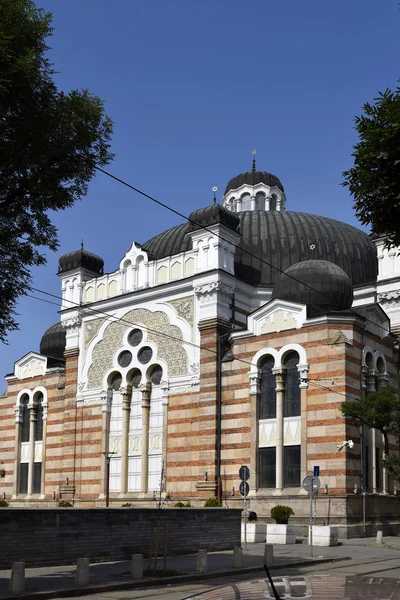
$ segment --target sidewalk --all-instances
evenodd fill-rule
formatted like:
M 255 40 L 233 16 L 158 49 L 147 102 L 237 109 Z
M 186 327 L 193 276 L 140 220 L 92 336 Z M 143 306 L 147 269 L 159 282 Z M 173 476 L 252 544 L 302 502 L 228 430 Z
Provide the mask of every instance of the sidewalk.
M 98 563 L 91 565 L 89 586 L 82 588 L 75 588 L 75 565 L 67 566 L 32 568 L 26 568 L 26 593 L 12 595 L 8 590 L 11 570 L 0 571 L 0 598 L 32 598 L 41 599 L 65 596 L 85 595 L 103 591 L 143 587 L 188 581 L 232 574 L 262 571 L 264 544 L 248 544 L 248 549 L 243 551 L 242 568 L 233 568 L 233 551 L 208 554 L 208 573 L 200 576 L 196 572 L 196 555 L 167 557 L 167 570 L 176 572 L 177 576 L 169 578 L 146 578 L 142 580 L 131 580 L 129 561 L 106 563 Z M 400 558 L 400 537 L 385 538 L 385 544 L 377 546 L 374 539 L 344 540 L 340 546 L 332 547 L 314 547 L 314 558 L 311 558 L 311 550 L 305 542 L 289 546 L 279 545 L 274 546 L 274 563 L 270 571 L 280 571 L 294 567 L 340 560 L 375 560 L 379 551 L 379 558 L 386 559 Z M 158 568 L 162 569 L 162 561 L 159 560 Z M 144 564 L 147 569 L 147 559 Z

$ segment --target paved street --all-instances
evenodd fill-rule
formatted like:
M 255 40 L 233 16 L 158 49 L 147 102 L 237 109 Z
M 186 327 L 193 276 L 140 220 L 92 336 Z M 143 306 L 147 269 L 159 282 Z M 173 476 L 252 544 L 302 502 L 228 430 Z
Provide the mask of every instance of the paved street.
M 361 586 L 354 577 L 365 576 L 366 582 L 381 579 L 379 586 L 380 596 L 371 596 L 382 598 L 397 598 L 397 596 L 382 595 L 389 589 L 394 590 L 392 579 L 400 579 L 400 537 L 386 538 L 384 545 L 376 545 L 375 539 L 357 540 L 344 540 L 340 546 L 328 548 L 314 548 L 314 558 L 331 559 L 337 561 L 311 566 L 303 565 L 310 556 L 310 548 L 304 543 L 288 546 L 274 546 L 275 559 L 271 574 L 283 593 L 285 586 L 296 585 L 311 586 L 315 598 L 315 585 L 330 591 L 326 598 L 342 598 L 345 581 L 357 594 Z M 86 593 L 85 598 L 89 600 L 120 600 L 145 598 L 149 600 L 162 597 L 168 600 L 179 600 L 205 592 L 215 587 L 235 583 L 240 587 L 242 581 L 253 581 L 251 592 L 256 593 L 256 580 L 265 579 L 265 574 L 260 570 L 256 572 L 236 574 L 232 568 L 232 552 L 209 554 L 209 571 L 220 572 L 220 577 L 214 579 L 207 575 L 199 581 L 185 582 L 155 587 L 94 592 L 89 589 L 76 592 Z M 53 598 L 61 597 L 68 598 L 67 590 L 74 588 L 74 566 L 27 569 L 27 593 L 32 598 L 39 592 L 54 590 Z M 126 587 L 130 587 L 129 562 L 120 562 L 92 565 L 90 585 L 105 585 L 123 583 Z M 190 576 L 194 574 L 196 567 L 196 556 L 172 557 L 168 559 L 168 568 Z M 248 550 L 244 552 L 243 564 L 245 568 L 262 569 L 263 544 L 249 544 Z M 9 571 L 0 571 L 0 597 L 9 597 L 8 589 Z M 333 590 L 338 590 L 339 595 L 333 595 Z M 58 596 L 56 590 L 65 590 Z M 389 583 L 389 588 L 385 588 L 384 581 Z M 287 591 L 286 598 L 291 598 Z M 247 595 L 248 598 L 259 597 Z M 261 582 L 267 591 L 266 584 Z

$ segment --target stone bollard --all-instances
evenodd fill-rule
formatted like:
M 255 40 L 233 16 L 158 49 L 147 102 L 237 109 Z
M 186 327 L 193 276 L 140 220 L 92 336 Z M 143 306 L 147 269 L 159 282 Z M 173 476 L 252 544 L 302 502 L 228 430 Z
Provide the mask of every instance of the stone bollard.
M 82 587 L 87 586 L 89 582 L 89 558 L 78 558 L 76 571 L 76 575 L 75 582 L 77 586 Z
M 235 547 L 233 551 L 233 567 L 237 568 L 242 566 L 242 548 L 240 547 Z
M 376 543 L 378 544 L 382 544 L 383 542 L 383 531 L 379 530 L 378 532 L 377 530 Z
M 15 593 L 25 592 L 25 562 L 14 562 L 12 565 L 11 576 L 10 578 L 9 591 Z
M 143 578 L 143 555 L 141 554 L 133 554 L 132 556 L 131 567 L 131 575 L 133 579 L 139 579 Z
M 273 565 L 273 545 L 271 544 L 265 544 L 264 557 L 264 561 L 267 566 Z
M 207 572 L 207 550 L 203 549 L 199 549 L 198 553 L 197 562 L 197 573 L 203 573 Z

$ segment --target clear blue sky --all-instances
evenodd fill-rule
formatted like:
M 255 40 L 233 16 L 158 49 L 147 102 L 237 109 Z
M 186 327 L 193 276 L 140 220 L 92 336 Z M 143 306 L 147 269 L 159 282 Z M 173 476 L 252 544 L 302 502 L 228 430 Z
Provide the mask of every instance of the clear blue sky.
M 286 189 L 288 210 L 302 211 L 329 216 L 357 225 L 348 191 L 340 186 L 342 171 L 352 165 L 351 152 L 356 139 L 352 121 L 363 105 L 387 87 L 395 87 L 400 76 L 400 8 L 396 0 L 229 0 L 37 0 L 37 4 L 54 13 L 54 32 L 51 55 L 57 70 L 57 83 L 61 89 L 86 88 L 104 99 L 107 111 L 116 124 L 112 147 L 116 157 L 109 170 L 188 215 L 192 210 L 212 203 L 211 186 L 218 185 L 221 194 L 229 178 L 251 167 L 251 150 L 257 149 L 257 167 L 279 175 Z M 54 216 L 60 239 L 59 253 L 48 253 L 48 265 L 33 271 L 33 285 L 59 295 L 58 256 L 78 248 L 83 233 L 86 248 L 104 257 L 106 271 L 114 270 L 133 239 L 142 242 L 180 221 L 176 217 L 100 174 L 91 184 L 88 196 L 73 208 Z M 3 374 L 12 371 L 14 361 L 31 350 L 38 351 L 41 334 L 59 318 L 56 307 L 25 297 L 18 306 L 21 330 L 9 335 L 9 346 L 0 346 L 0 363 Z

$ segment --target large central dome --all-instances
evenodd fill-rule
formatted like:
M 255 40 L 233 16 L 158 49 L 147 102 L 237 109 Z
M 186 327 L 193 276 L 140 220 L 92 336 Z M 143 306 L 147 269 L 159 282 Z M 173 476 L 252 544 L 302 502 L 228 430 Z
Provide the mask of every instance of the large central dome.
M 276 283 L 282 271 L 286 271 L 292 264 L 311 259 L 316 259 L 329 261 L 341 267 L 349 277 L 353 285 L 360 285 L 376 281 L 377 275 L 377 256 L 375 247 L 366 233 L 352 226 L 330 218 L 298 212 L 250 210 L 238 213 L 241 237 L 235 256 L 235 272 L 237 277 L 253 285 L 262 286 L 271 286 Z M 187 223 L 172 228 L 154 237 L 144 244 L 144 249 L 151 254 L 151 258 L 156 259 L 190 250 L 192 246 L 191 238 L 187 235 L 190 230 L 191 224 Z

